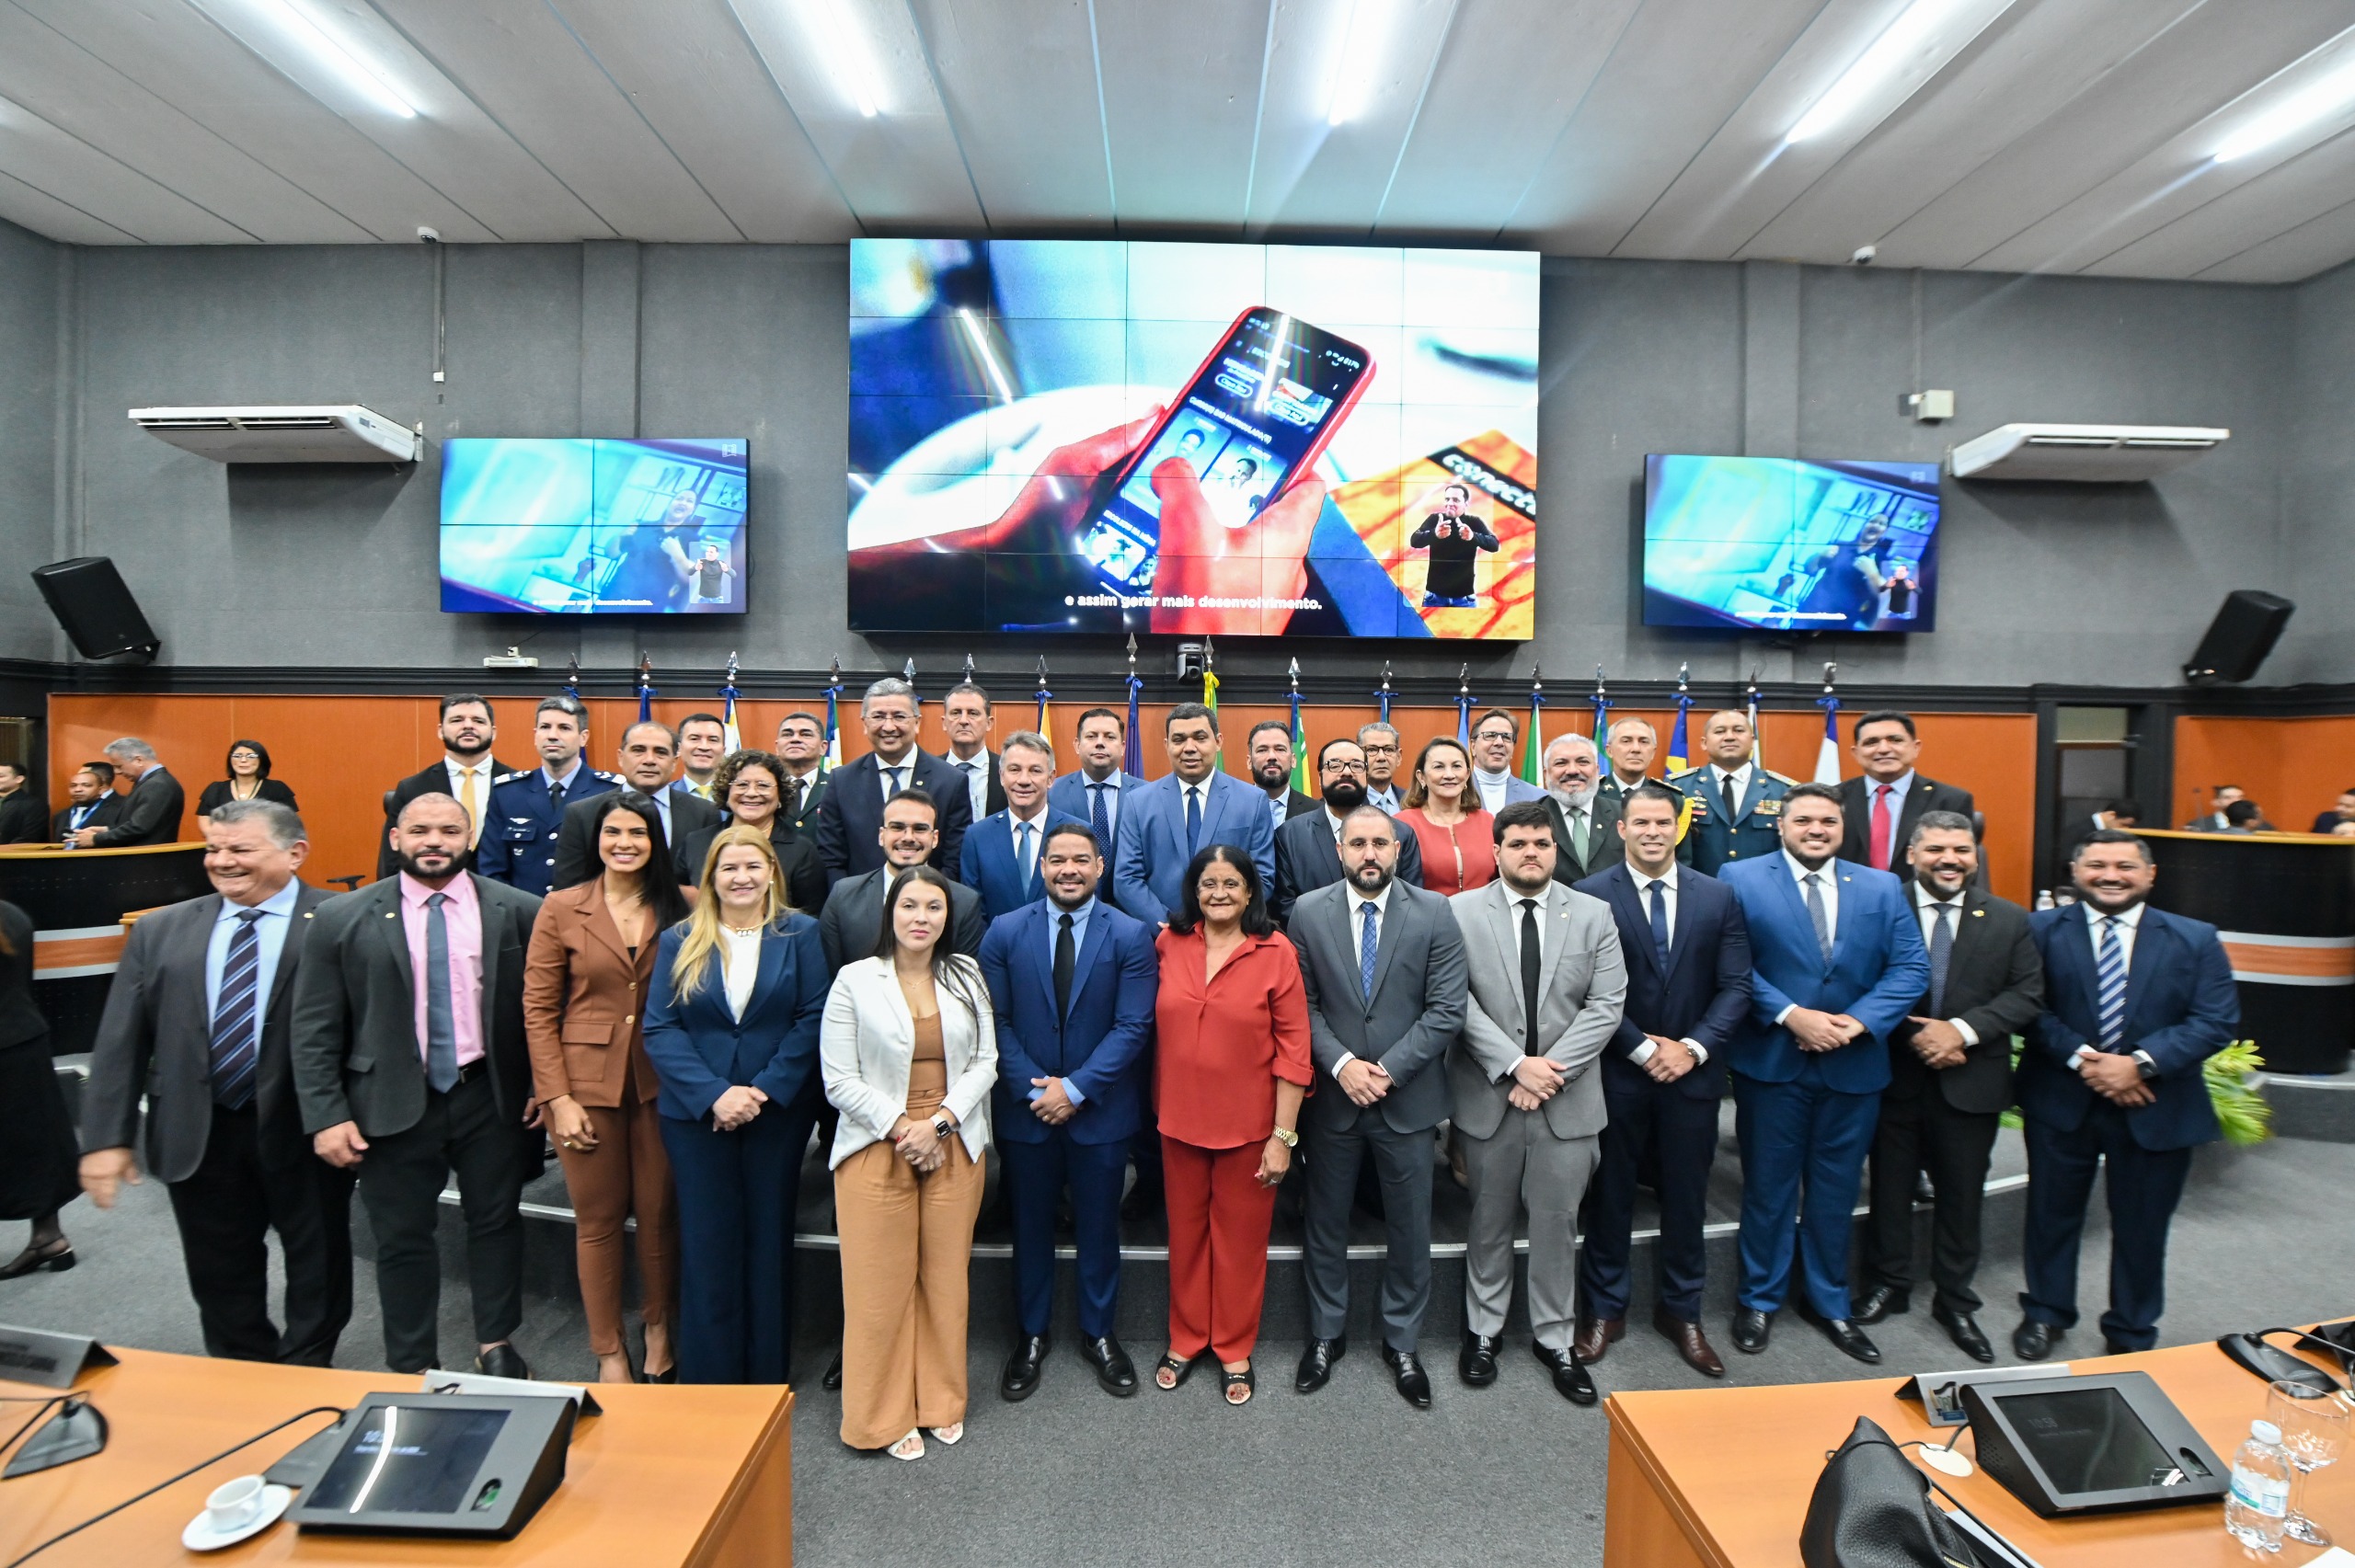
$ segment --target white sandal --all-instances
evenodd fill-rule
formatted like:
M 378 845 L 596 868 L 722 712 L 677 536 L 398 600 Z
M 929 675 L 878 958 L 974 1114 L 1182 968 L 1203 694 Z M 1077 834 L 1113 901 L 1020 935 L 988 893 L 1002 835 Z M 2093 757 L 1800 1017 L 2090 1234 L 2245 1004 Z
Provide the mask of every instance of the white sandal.
M 886 1451 L 894 1459 L 904 1460 L 915 1460 L 924 1457 L 925 1450 L 921 1430 L 912 1430 L 909 1434 L 890 1446 Z
M 928 1429 L 931 1436 L 946 1446 L 953 1446 L 959 1442 L 965 1434 L 964 1423 L 959 1422 L 948 1425 Z

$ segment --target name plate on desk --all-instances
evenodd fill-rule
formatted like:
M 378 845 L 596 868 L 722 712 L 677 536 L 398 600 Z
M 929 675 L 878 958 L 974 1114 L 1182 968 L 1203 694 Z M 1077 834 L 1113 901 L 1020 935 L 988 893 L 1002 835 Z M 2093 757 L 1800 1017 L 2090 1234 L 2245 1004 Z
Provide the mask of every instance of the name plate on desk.
M 69 1389 L 86 1368 L 116 1365 L 118 1359 L 92 1337 L 0 1324 L 0 1379 L 57 1389 Z

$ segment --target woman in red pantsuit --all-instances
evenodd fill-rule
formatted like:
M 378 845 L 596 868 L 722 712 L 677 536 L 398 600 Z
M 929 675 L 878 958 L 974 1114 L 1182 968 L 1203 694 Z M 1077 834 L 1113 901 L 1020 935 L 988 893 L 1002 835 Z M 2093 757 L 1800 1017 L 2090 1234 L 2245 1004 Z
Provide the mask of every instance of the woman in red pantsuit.
M 1161 978 L 1156 1006 L 1156 1085 L 1169 1232 L 1169 1349 L 1155 1373 L 1157 1387 L 1174 1391 L 1207 1350 L 1221 1361 L 1223 1396 L 1230 1404 L 1246 1403 L 1255 1392 L 1251 1357 L 1260 1323 L 1275 1189 L 1290 1168 L 1302 1102 L 1313 1079 L 1306 1001 L 1296 954 L 1285 937 L 1275 932 L 1253 859 L 1232 845 L 1213 844 L 1198 853 L 1186 872 L 1179 908 L 1157 940 Z

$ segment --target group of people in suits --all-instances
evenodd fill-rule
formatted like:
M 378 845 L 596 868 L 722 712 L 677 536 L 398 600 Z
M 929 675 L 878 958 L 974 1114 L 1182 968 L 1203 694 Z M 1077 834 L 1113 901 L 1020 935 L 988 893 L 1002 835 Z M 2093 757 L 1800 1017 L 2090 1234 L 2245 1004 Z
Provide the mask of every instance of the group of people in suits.
M 1744 714 L 1710 715 L 1700 766 L 1661 781 L 1642 720 L 1545 747 L 1546 786 L 1496 780 L 1519 735 L 1502 712 L 1405 761 L 1388 725 L 1324 744 L 1306 807 L 1221 770 L 1217 714 L 1189 703 L 1167 714 L 1162 779 L 1127 776 L 1120 715 L 1088 709 L 1071 772 L 1034 732 L 947 760 L 918 750 L 915 693 L 886 679 L 859 705 L 868 751 L 826 773 L 815 715 L 788 715 L 774 751 L 728 750 L 717 718 L 628 727 L 609 775 L 585 766 L 586 715 L 570 697 L 538 705 L 534 770 L 500 767 L 491 703 L 462 694 L 442 704 L 442 761 L 388 792 L 385 877 L 331 898 L 299 879 L 308 844 L 292 803 L 248 789 L 203 814 L 212 894 L 144 919 L 131 935 L 100 1030 L 75 1176 L 101 1205 L 145 1169 L 168 1185 L 209 1348 L 218 1355 L 325 1363 L 351 1310 L 348 1205 L 356 1189 L 376 1238 L 386 1364 L 402 1372 L 439 1366 L 439 1195 L 457 1178 L 478 1369 L 523 1377 L 521 1189 L 553 1142 L 573 1200 L 585 1313 L 603 1379 L 784 1380 L 791 1374 L 794 1212 L 812 1132 L 827 1156 L 842 1245 L 844 1441 L 910 1459 L 965 1434 L 967 1265 L 993 1147 L 1012 1228 L 1017 1333 L 999 1392 L 1019 1402 L 1048 1375 L 1059 1215 L 1074 1227 L 1083 1361 L 1115 1396 L 1142 1383 L 1116 1333 L 1121 1202 L 1149 1183 L 1170 1227 L 1168 1345 L 1148 1376 L 1171 1391 L 1212 1359 L 1227 1402 L 1251 1400 L 1275 1190 L 1302 1163 L 1308 1342 L 1292 1387 L 1316 1392 L 1347 1353 L 1351 1215 L 1368 1172 L 1387 1240 L 1373 1317 L 1397 1391 L 1426 1408 L 1432 1185 L 1442 1139 L 1471 1196 L 1460 1380 L 1494 1383 L 1525 1224 L 1532 1348 L 1564 1397 L 1582 1405 L 1637 1298 L 1630 1239 L 1639 1184 L 1660 1203 L 1652 1322 L 1696 1371 L 1725 1374 L 1703 1325 L 1703 1215 L 1721 1099 L 1733 1096 L 1744 1178 L 1732 1345 L 1757 1354 L 1787 1303 L 1859 1360 L 1878 1360 L 1865 1327 L 1910 1308 L 1916 1173 L 1934 1186 L 1933 1313 L 1965 1352 L 1992 1360 L 1971 1286 L 1995 1118 L 2017 1098 L 2031 1168 L 2020 1356 L 2041 1359 L 2076 1322 L 2076 1259 L 2096 1165 L 2107 1162 L 2113 1230 L 2108 1346 L 2148 1346 L 2163 1304 L 2165 1235 L 2194 1146 L 2217 1135 L 2199 1070 L 2237 1021 L 2228 966 L 2212 928 L 2149 907 L 2155 870 L 2131 832 L 2095 830 L 2072 862 L 2080 902 L 2034 915 L 1983 891 L 1970 795 L 1920 775 L 1913 720 L 1872 713 L 1855 729 L 1861 780 L 1802 785 L 1763 771 Z M 625 1235 L 636 1227 L 641 1346 L 625 1339 Z M 1849 1219 L 1870 1163 L 1871 1218 L 1853 1297 Z M 274 1230 L 289 1263 L 279 1322 L 269 1311 L 265 1241 Z M 987 738 L 987 694 L 960 687 L 969 739 Z
M 107 745 L 99 758 L 80 765 L 68 778 L 68 806 L 50 814 L 21 763 L 0 761 L 0 843 L 58 843 L 69 848 L 128 848 L 177 842 L 186 810 L 186 791 L 145 739 L 127 736 Z M 270 778 L 268 753 L 258 741 L 238 740 L 230 747 L 226 779 L 206 786 L 198 807 L 200 822 L 213 805 L 230 798 L 293 799 L 285 784 Z M 128 792 L 116 789 L 119 777 L 132 781 Z

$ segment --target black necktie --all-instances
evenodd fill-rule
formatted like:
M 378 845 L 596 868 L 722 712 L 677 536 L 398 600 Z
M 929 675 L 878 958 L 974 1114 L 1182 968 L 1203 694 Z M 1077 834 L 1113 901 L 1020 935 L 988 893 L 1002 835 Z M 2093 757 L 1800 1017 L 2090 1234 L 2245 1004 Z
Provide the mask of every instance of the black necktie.
M 1534 1056 L 1542 1054 L 1538 1047 L 1538 1024 L 1541 959 L 1541 944 L 1535 898 L 1522 898 L 1521 902 L 1520 966 L 1524 1004 L 1524 1055 Z
M 1934 1014 L 1942 1014 L 1954 941 L 1953 911 L 1951 904 L 1936 900 L 1933 905 L 1936 921 L 1929 948 L 1931 970 L 1931 1010 Z
M 551 778 L 548 786 L 548 800 L 552 808 L 560 810 L 565 792 L 565 784 Z
M 1066 912 L 1060 915 L 1053 962 L 1053 978 L 1058 1020 L 1067 1017 L 1075 969 L 1075 949 L 1073 914 Z
M 1737 818 L 1739 811 L 1734 775 L 1721 771 L 1719 774 L 1720 795 L 1726 821 L 1730 824 Z

